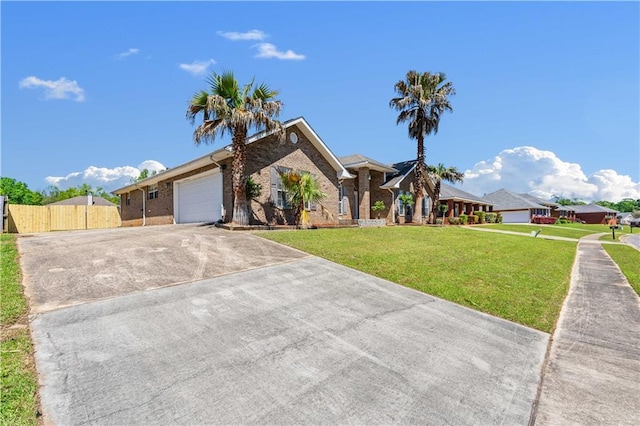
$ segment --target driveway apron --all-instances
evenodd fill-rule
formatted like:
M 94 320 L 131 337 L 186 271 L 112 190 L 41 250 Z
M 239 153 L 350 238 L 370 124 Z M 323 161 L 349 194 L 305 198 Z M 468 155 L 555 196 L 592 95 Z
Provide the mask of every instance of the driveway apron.
M 110 297 L 41 312 L 31 321 L 45 422 L 58 425 L 113 424 L 492 424 L 526 425 L 530 420 L 549 335 L 450 303 L 369 275 L 264 240 L 265 253 L 271 253 L 263 265 L 171 286 L 145 290 L 132 283 L 132 291 L 126 292 L 128 276 L 122 274 L 117 291 Z M 79 253 L 52 253 L 45 269 L 83 261 L 91 263 L 93 258 Z M 182 268 L 167 258 L 167 269 L 146 269 L 151 288 L 154 282 L 166 282 L 165 270 Z M 39 276 L 33 250 L 25 250 L 21 256 L 29 277 Z M 43 284 L 30 289 L 43 306 L 51 306 L 48 297 L 60 302 Z M 211 228 L 212 237 L 221 237 L 220 245 L 233 240 L 232 233 Z M 233 249 L 234 257 L 252 253 L 253 248 L 240 244 Z M 168 240 L 182 241 L 183 230 L 169 227 L 162 232 L 178 234 Z M 247 234 L 243 243 L 250 245 L 261 239 Z M 109 237 L 115 245 L 122 234 L 115 232 Z M 61 267 L 58 280 L 70 274 Z M 140 245 L 147 245 L 146 237 L 138 235 Z M 44 251 L 49 247 L 43 239 L 38 247 Z M 58 286 L 74 286 L 72 279 Z M 84 238 L 78 233 L 76 243 L 81 244 Z M 203 244 L 210 238 L 202 234 Z
M 544 374 L 536 420 L 538 425 L 639 425 L 640 419 L 640 299 L 619 269 L 597 240 L 602 234 L 582 238 L 579 243 L 569 293 L 562 309 L 556 330 L 553 336 L 549 358 Z

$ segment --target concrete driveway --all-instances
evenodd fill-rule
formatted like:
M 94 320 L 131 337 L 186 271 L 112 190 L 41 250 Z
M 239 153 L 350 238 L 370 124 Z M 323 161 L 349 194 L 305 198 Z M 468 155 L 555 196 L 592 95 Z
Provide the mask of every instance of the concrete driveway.
M 191 225 L 38 235 L 18 238 L 22 261 L 36 313 L 32 323 L 45 421 L 54 424 L 396 424 L 527 424 L 534 402 L 549 335 L 485 315 L 247 234 Z

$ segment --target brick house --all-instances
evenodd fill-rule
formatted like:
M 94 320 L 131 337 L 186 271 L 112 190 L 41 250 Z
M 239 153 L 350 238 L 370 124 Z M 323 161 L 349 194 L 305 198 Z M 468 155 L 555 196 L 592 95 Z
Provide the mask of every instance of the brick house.
M 311 223 L 318 225 L 339 223 L 340 218 L 351 219 L 350 211 L 340 215 L 339 187 L 341 182 L 352 181 L 354 176 L 349 173 L 309 125 L 303 117 L 285 122 L 286 132 L 286 142 L 279 142 L 275 136 L 262 132 L 247 138 L 247 149 L 246 174 L 262 187 L 261 195 L 249 203 L 252 224 L 291 224 L 293 220 L 292 210 L 286 204 L 280 183 L 278 169 L 287 169 L 309 172 L 317 178 L 321 189 L 328 196 L 318 205 L 308 206 Z M 231 146 L 226 146 L 188 162 L 113 191 L 121 197 L 122 226 L 130 226 L 201 222 L 230 222 L 233 209 L 233 199 L 231 166 L 233 154 Z

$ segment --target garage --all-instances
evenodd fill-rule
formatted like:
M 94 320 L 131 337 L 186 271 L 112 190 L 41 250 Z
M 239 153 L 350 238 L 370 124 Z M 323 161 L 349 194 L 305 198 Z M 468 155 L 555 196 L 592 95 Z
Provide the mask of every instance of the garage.
M 530 210 L 520 210 L 518 211 L 501 211 L 502 219 L 502 223 L 530 223 Z
M 176 223 L 215 222 L 222 218 L 223 191 L 222 176 L 218 168 L 210 172 L 203 173 L 178 181 L 174 182 L 174 214 Z

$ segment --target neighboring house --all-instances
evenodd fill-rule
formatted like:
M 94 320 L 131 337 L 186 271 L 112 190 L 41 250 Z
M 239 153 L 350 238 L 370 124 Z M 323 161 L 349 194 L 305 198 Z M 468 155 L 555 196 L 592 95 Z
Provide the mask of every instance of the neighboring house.
M 106 199 L 102 197 L 90 194 L 85 196 L 78 196 L 48 204 L 47 205 L 87 205 L 110 206 L 117 206 L 117 205 Z
M 588 224 L 607 224 L 611 219 L 615 219 L 619 212 L 615 210 L 595 204 L 588 204 L 586 205 L 565 206 L 574 210 L 576 219 Z
M 278 170 L 292 170 L 309 172 L 317 178 L 320 188 L 327 196 L 319 205 L 309 206 L 309 216 L 313 224 L 338 224 L 340 217 L 351 218 L 351 213 L 339 214 L 341 182 L 352 184 L 353 177 L 304 119 L 300 117 L 284 123 L 286 130 L 286 142 L 279 142 L 274 134 L 260 132 L 248 138 L 246 148 L 246 175 L 263 188 L 259 198 L 250 202 L 251 224 L 293 224 L 293 210 L 287 205 L 286 196 L 281 185 Z M 232 147 L 228 145 L 193 160 L 113 191 L 121 197 L 122 226 L 201 222 L 231 221 L 233 205 L 232 174 Z
M 618 223 L 624 225 L 628 225 L 632 224 L 636 225 L 640 225 L 640 217 L 635 218 L 630 212 L 626 212 L 624 213 L 620 213 L 617 218 L 618 218 Z
M 439 200 L 441 204 L 445 204 L 448 206 L 447 215 L 449 217 L 457 217 L 461 214 L 465 214 L 470 215 L 474 212 L 480 211 L 489 212 L 493 212 L 493 204 L 484 199 L 442 182 Z
M 501 214 L 503 223 L 530 223 L 533 216 L 551 216 L 551 207 L 548 205 L 543 205 L 539 199 L 524 194 L 518 194 L 505 189 L 501 189 L 483 196 L 486 202 L 493 204 L 493 211 Z

